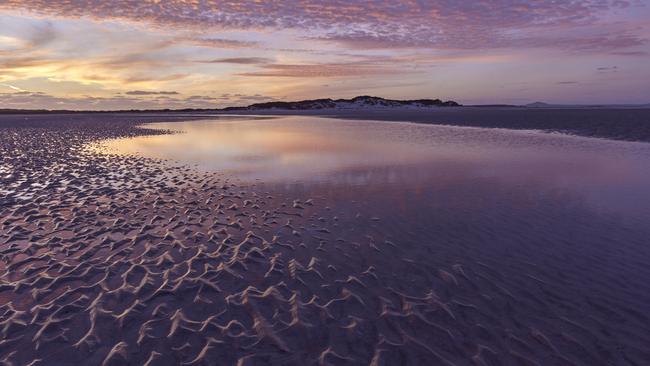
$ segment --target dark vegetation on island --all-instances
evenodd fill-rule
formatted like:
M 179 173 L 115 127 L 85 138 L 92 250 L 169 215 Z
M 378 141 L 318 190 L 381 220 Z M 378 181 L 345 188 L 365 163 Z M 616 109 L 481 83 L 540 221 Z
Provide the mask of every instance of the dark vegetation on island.
M 366 96 L 359 96 L 351 99 L 332 99 L 328 98 L 324 99 L 307 100 L 292 102 L 270 102 L 253 104 L 246 107 L 234 107 L 224 108 L 225 111 L 254 110 L 277 109 L 301 110 L 325 109 L 363 107 L 457 107 L 461 105 L 454 101 L 443 101 L 439 99 L 396 100 L 387 99 L 378 97 Z

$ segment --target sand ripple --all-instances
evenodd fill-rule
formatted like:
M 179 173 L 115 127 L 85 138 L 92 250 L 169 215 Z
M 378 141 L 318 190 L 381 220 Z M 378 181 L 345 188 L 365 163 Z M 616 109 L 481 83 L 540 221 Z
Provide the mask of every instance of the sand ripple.
M 298 197 L 232 181 L 225 177 L 142 158 L 91 154 L 82 145 L 103 138 L 148 133 L 134 128 L 136 119 L 118 116 L 104 119 L 76 116 L 48 125 L 47 117 L 2 121 L 0 175 L 2 179 L 0 255 L 0 364 L 25 365 L 51 364 L 56 365 L 196 365 L 211 364 L 266 365 L 270 364 L 369 365 L 644 365 L 650 360 L 650 318 L 642 309 L 649 303 L 648 293 L 628 304 L 609 296 L 607 289 L 617 280 L 599 287 L 587 283 L 579 302 L 566 289 L 577 289 L 571 271 L 563 273 L 527 265 L 514 249 L 509 267 L 503 265 L 502 253 L 460 256 L 445 254 L 441 246 L 415 245 L 415 241 L 385 234 L 394 224 L 373 216 L 338 217 L 322 198 Z M 613 266 L 633 266 L 641 278 L 650 279 L 647 264 L 613 262 Z M 648 284 L 619 280 L 621 286 L 632 292 Z M 580 272 L 581 260 L 571 260 L 576 272 Z M 436 238 L 433 231 L 421 238 Z

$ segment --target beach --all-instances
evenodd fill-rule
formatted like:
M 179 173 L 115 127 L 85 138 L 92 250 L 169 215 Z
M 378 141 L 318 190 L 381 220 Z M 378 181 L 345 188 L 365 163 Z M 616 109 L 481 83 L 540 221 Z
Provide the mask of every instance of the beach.
M 537 130 L 570 134 L 598 138 L 650 142 L 650 108 L 646 107 L 631 108 L 627 107 L 574 107 L 532 108 L 512 106 L 465 106 L 460 107 L 426 108 L 348 108 L 306 110 L 283 110 L 279 109 L 269 110 L 236 111 L 239 114 L 262 115 L 295 115 L 318 116 L 358 120 L 402 121 L 430 124 L 490 128 L 499 128 L 525 130 Z M 232 112 L 218 112 L 227 114 Z
M 216 364 L 251 365 L 641 365 L 650 361 L 650 303 L 647 195 L 643 193 L 650 153 L 646 143 L 606 140 L 527 131 L 534 125 L 536 129 L 618 139 L 648 141 L 641 115 L 633 111 L 621 128 L 584 127 L 597 110 L 572 126 L 549 122 L 546 128 L 523 118 L 519 111 L 505 119 L 498 112 L 485 123 L 471 117 L 455 118 L 453 108 L 435 117 L 437 123 L 470 125 L 470 129 L 385 121 L 430 122 L 422 112 L 326 112 L 337 120 L 301 119 L 209 119 L 205 115 L 141 114 L 0 115 L 0 255 L 0 362 L 17 365 L 189 365 Z M 218 143 L 222 150 L 201 150 L 206 162 L 180 154 L 182 150 L 157 149 L 185 133 L 197 147 L 208 130 L 188 131 L 196 123 L 221 125 L 214 137 L 235 131 Z M 261 141 L 254 131 L 269 127 L 278 140 Z M 239 140 L 229 147 L 232 136 L 247 136 L 245 150 Z M 530 145 L 542 152 L 542 161 L 533 160 Z M 539 118 L 551 120 L 554 112 L 540 112 Z M 190 124 L 175 132 L 174 122 Z M 524 131 L 499 131 L 508 127 Z

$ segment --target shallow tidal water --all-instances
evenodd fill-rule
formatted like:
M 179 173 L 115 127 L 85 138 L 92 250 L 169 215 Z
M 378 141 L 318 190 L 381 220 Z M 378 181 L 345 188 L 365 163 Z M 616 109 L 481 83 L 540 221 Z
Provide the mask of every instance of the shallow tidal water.
M 154 123 L 160 116 L 94 115 L 11 117 L 0 131 L 0 180 L 0 326 L 0 364 L 205 365 L 650 365 L 650 144 L 612 141 L 538 132 L 302 117 L 256 118 L 237 116 L 195 121 Z M 167 135 L 151 128 L 178 131 Z
M 182 133 L 111 140 L 101 146 L 106 151 L 169 160 L 208 171 L 220 172 L 246 181 L 297 189 L 330 189 L 330 192 L 356 190 L 370 191 L 374 189 L 382 192 L 373 200 L 380 201 L 409 192 L 425 195 L 447 188 L 472 187 L 464 205 L 479 204 L 471 197 L 491 197 L 505 190 L 525 193 L 542 199 L 550 194 L 565 195 L 567 200 L 580 201 L 586 208 L 619 214 L 623 217 L 647 216 L 650 210 L 650 145 L 646 143 L 622 142 L 532 131 L 425 125 L 404 122 L 354 121 L 304 116 L 247 118 L 240 116 L 215 120 L 146 124 L 148 128 L 170 130 Z M 432 202 L 425 200 L 416 204 L 415 210 L 426 209 Z
M 226 120 L 151 124 L 146 127 L 177 130 L 180 134 L 141 137 L 108 142 L 108 151 L 166 159 L 234 176 L 275 192 L 280 191 L 318 200 L 326 207 L 324 217 L 335 222 L 332 236 L 340 238 L 343 256 L 324 264 L 349 270 L 354 282 L 370 269 L 383 273 L 381 287 L 403 294 L 401 304 L 389 303 L 401 309 L 400 316 L 418 315 L 426 323 L 426 313 L 448 311 L 449 318 L 433 321 L 454 340 L 448 345 L 437 332 L 394 330 L 393 343 L 405 345 L 406 334 L 417 336 L 425 347 L 446 349 L 453 354 L 452 343 L 475 342 L 484 346 L 475 355 L 486 364 L 547 364 L 630 364 L 650 358 L 650 267 L 650 145 L 530 131 L 437 126 L 406 123 L 343 120 L 298 116 L 230 121 Z M 376 307 L 384 306 L 382 296 L 391 297 L 375 287 L 372 295 L 358 295 L 368 303 L 367 296 L 380 296 Z M 439 303 L 428 310 L 417 307 L 439 301 L 455 306 L 453 310 Z M 358 263 L 349 259 L 356 253 L 364 253 Z M 376 319 L 374 325 L 381 328 L 381 321 Z M 409 293 L 418 305 L 409 302 Z

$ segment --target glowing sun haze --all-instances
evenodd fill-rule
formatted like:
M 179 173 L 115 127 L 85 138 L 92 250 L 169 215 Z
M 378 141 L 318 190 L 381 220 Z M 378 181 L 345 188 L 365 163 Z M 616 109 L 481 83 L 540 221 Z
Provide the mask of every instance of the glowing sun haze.
M 264 101 L 353 96 L 367 94 L 400 99 L 430 97 L 456 100 L 462 103 L 526 103 L 539 100 L 555 103 L 650 103 L 650 2 L 645 0 L 616 1 L 596 0 L 572 1 L 479 0 L 345 1 L 341 0 L 249 1 L 102 1 L 98 0 L 34 1 L 0 0 L 0 108 L 97 109 L 219 107 Z

